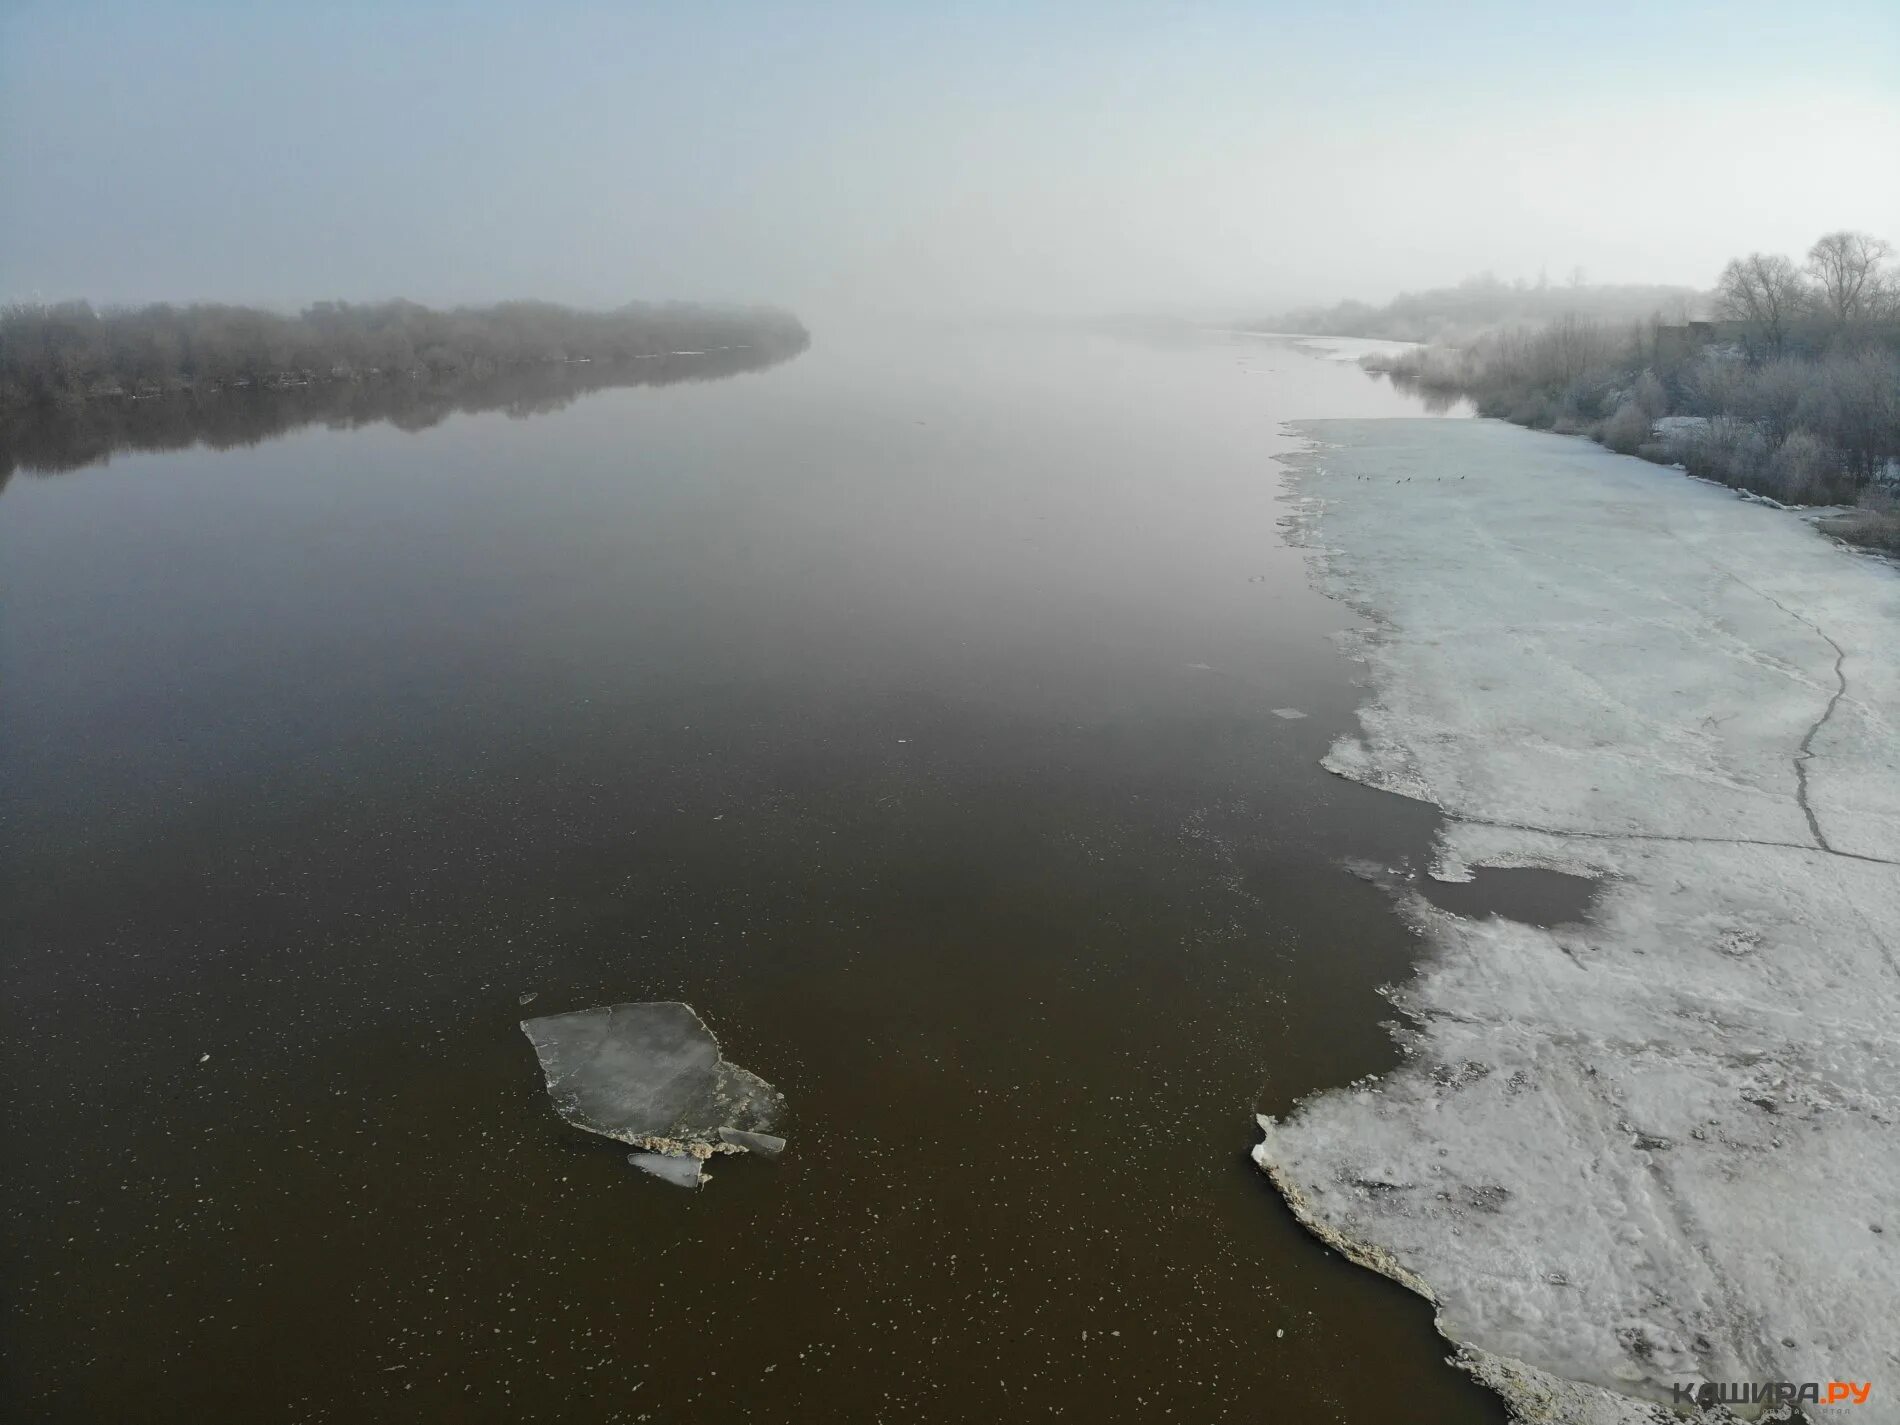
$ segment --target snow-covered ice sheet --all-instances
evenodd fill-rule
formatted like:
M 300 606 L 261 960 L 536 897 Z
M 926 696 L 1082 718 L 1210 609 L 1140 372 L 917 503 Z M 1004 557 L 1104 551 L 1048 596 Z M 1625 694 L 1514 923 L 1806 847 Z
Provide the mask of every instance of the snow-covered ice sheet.
M 1352 648 L 1368 669 L 1360 735 L 1341 738 L 1325 761 L 1335 773 L 1444 808 L 1438 871 L 1531 865 L 1604 878 L 1588 924 L 1550 928 L 1459 918 L 1406 891 L 1400 905 L 1429 947 L 1416 979 L 1393 993 L 1406 1016 L 1406 1065 L 1380 1081 L 1314 1096 L 1284 1122 L 1266 1121 L 1255 1155 L 1308 1226 L 1355 1258 L 1429 1295 L 1462 1360 L 1528 1420 L 1654 1421 L 1680 1382 L 1871 1380 L 1871 1398 L 1842 1419 L 1900 1422 L 1900 577 L 1889 567 L 1844 553 L 1797 518 L 1581 441 L 1483 421 L 1312 422 L 1313 451 L 1290 462 L 1302 536 L 1321 584 L 1368 617 Z

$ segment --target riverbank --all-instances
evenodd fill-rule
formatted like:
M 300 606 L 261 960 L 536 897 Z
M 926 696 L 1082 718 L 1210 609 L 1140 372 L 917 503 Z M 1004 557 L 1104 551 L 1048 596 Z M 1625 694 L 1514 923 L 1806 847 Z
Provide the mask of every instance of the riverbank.
M 1367 353 L 1360 365 L 1408 390 L 1472 402 L 1478 413 L 1537 430 L 1586 437 L 1604 447 L 1778 502 L 1831 509 L 1825 530 L 1846 543 L 1900 555 L 1900 325 L 1870 322 L 1846 328 L 1814 318 L 1790 329 L 1769 353 L 1760 350 L 1760 335 L 1745 323 L 1639 324 L 1620 330 L 1570 317 L 1539 331 L 1492 331 L 1463 348 L 1421 347 Z
M 1319 583 L 1375 621 L 1355 649 L 1369 669 L 1361 735 L 1336 742 L 1325 763 L 1337 775 L 1441 807 L 1437 875 L 1462 881 L 1477 867 L 1538 867 L 1600 878 L 1603 889 L 1586 925 L 1543 929 L 1499 918 L 1468 921 L 1396 886 L 1401 911 L 1431 946 L 1427 964 L 1394 998 L 1407 1017 L 1405 1066 L 1381 1081 L 1318 1095 L 1266 1129 L 1255 1155 L 1307 1226 L 1354 1258 L 1429 1296 L 1464 1365 L 1527 1419 L 1649 1421 L 1681 1384 L 1900 1379 L 1888 1322 L 1900 1318 L 1900 1253 L 1888 1184 L 1900 1178 L 1900 1065 L 1889 1030 L 1900 1004 L 1900 964 L 1881 928 L 1900 923 L 1900 654 L 1900 577 L 1807 535 L 1798 518 L 1577 442 L 1490 422 L 1394 421 L 1305 424 L 1316 448 L 1292 462 L 1302 533 Z M 1879 1387 L 1870 1419 L 1900 1419 Z

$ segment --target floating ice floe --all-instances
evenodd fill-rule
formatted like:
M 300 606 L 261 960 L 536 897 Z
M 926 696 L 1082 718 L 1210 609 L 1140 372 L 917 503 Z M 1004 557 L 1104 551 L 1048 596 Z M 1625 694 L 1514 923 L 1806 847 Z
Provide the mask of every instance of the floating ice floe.
M 1276 708 L 1271 710 L 1276 717 L 1288 720 L 1304 719 L 1307 715 L 1303 711 L 1292 708 Z
M 642 1171 L 676 1186 L 695 1188 L 702 1185 L 706 1177 L 703 1166 L 703 1160 L 689 1155 L 679 1155 L 642 1151 L 627 1154 L 627 1162 Z
M 786 1143 L 768 1132 L 785 1113 L 785 1099 L 769 1082 L 722 1059 L 714 1036 L 690 1006 L 676 1001 L 619 1004 L 522 1021 L 521 1028 L 534 1046 L 556 1111 L 571 1125 L 639 1148 L 627 1160 L 641 1170 L 680 1186 L 698 1186 L 703 1180 L 703 1163 L 715 1153 L 749 1152 L 775 1158 Z
M 769 1134 L 750 1132 L 722 1126 L 717 1132 L 721 1142 L 736 1148 L 770 1158 L 778 1157 L 786 1147 L 786 1139 Z
M 1329 1244 L 1428 1297 L 1463 1366 L 1502 1394 L 1519 1420 L 1597 1425 L 1652 1423 L 1704 1384 L 1900 1380 L 1900 1246 L 1886 1229 L 1900 1210 L 1900 577 L 1843 553 L 1795 519 L 1589 443 L 1486 421 L 1321 422 L 1307 431 L 1324 445 L 1295 465 L 1303 532 L 1322 585 L 1372 620 L 1355 642 L 1371 694 L 1324 762 L 1336 774 L 1442 808 L 1434 877 L 1485 867 L 1534 867 L 1600 878 L 1587 925 L 1542 926 L 1450 914 L 1400 878 L 1388 885 L 1428 948 L 1415 978 L 1392 996 L 1406 1017 L 1404 1065 L 1377 1082 L 1316 1095 L 1283 1120 L 1265 1119 L 1255 1155 L 1301 1220 Z M 1881 1384 L 1856 1420 L 1900 1422 L 1896 1392 Z

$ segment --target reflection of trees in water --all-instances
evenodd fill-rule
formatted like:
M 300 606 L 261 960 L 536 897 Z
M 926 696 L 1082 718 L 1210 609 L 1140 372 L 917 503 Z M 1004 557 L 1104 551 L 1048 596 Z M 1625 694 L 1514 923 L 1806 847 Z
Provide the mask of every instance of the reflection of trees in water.
M 1467 402 L 1468 398 L 1463 392 L 1423 383 L 1402 372 L 1388 370 L 1371 373 L 1384 376 L 1394 389 L 1420 400 L 1427 414 L 1435 416 L 1445 415 Z
M 552 364 L 515 368 L 491 377 L 456 381 L 402 378 L 314 382 L 310 385 L 169 395 L 142 399 L 117 397 L 62 404 L 41 404 L 13 411 L 0 424 L 0 486 L 18 469 L 39 475 L 71 471 L 102 462 L 122 451 L 178 451 L 202 445 L 218 451 L 253 446 L 313 423 L 344 430 L 385 421 L 411 433 L 428 429 L 453 414 L 500 410 L 517 419 L 560 410 L 582 395 L 602 389 L 707 381 L 770 367 L 803 351 L 805 341 L 775 344 L 605 362 Z

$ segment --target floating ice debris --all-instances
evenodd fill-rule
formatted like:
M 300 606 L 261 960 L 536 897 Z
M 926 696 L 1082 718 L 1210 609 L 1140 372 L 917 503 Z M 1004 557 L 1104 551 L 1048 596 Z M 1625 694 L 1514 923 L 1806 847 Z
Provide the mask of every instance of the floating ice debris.
M 1275 716 L 1289 720 L 1302 719 L 1307 716 L 1304 712 L 1293 708 L 1277 708 L 1271 710 Z
M 715 1038 L 690 1006 L 675 1001 L 620 1004 L 524 1020 L 520 1027 L 534 1045 L 555 1108 L 569 1124 L 648 1151 L 629 1155 L 634 1165 L 669 1181 L 697 1184 L 702 1161 L 714 1153 L 752 1151 L 773 1157 L 785 1144 L 768 1133 L 786 1109 L 783 1097 L 770 1083 L 721 1059 Z M 680 1162 L 692 1164 L 690 1175 Z
M 701 1159 L 688 1155 L 677 1155 L 640 1151 L 627 1154 L 627 1161 L 644 1172 L 677 1186 L 695 1188 L 703 1184 L 705 1176 Z
M 786 1146 L 786 1140 L 773 1135 L 749 1132 L 723 1126 L 718 1129 L 718 1137 L 722 1143 L 769 1158 L 780 1156 Z
M 526 991 L 518 994 L 518 1004 L 524 1007 L 530 1004 L 539 997 L 539 991 Z

